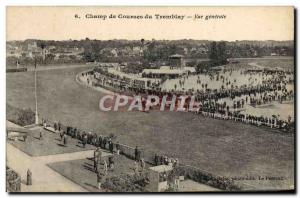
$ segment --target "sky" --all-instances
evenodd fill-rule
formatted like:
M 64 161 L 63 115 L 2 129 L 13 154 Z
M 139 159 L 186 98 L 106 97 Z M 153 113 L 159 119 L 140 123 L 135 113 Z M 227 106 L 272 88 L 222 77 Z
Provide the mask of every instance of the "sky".
M 118 39 L 139 40 L 143 38 L 147 40 L 151 39 L 162 40 L 192 39 L 199 40 L 224 40 L 228 41 L 243 40 L 294 40 L 294 7 L 99 7 L 95 6 L 79 7 L 28 7 L 8 6 L 6 9 L 6 37 L 7 41 L 16 40 L 34 39 L 51 40 L 65 40 L 74 39 L 78 40 L 87 38 L 103 40 Z M 163 16 L 178 15 L 186 17 L 183 20 L 177 19 L 155 19 L 155 13 Z M 105 16 L 114 15 L 118 18 L 112 19 L 104 18 L 85 18 L 86 14 Z M 117 17 L 120 15 L 128 15 L 143 16 L 143 19 L 122 19 Z M 224 18 L 205 20 L 206 15 L 211 15 L 226 16 Z M 145 14 L 153 16 L 153 19 L 145 19 Z M 195 19 L 194 15 L 203 16 L 203 19 Z

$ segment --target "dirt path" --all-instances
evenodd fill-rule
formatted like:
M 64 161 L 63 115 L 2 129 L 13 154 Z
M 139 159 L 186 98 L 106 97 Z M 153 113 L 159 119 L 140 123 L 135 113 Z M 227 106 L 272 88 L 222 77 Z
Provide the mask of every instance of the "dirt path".
M 75 160 L 88 158 L 93 157 L 94 152 L 93 150 L 89 150 L 87 151 L 83 151 L 71 153 L 60 154 L 44 156 L 35 157 L 34 159 L 44 163 L 46 164 L 58 162 Z M 102 157 L 108 156 L 113 154 L 102 151 Z

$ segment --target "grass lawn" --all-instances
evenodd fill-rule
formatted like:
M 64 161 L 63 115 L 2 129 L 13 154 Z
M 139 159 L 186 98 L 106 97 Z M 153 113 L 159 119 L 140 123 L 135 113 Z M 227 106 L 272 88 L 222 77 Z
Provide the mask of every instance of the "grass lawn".
M 88 145 L 87 144 L 85 148 L 82 148 L 82 144 L 76 140 L 70 137 L 68 137 L 67 146 L 64 146 L 62 141 L 60 141 L 60 136 L 57 134 L 52 133 L 42 129 L 43 138 L 41 141 L 39 138 L 40 133 L 39 130 L 32 131 L 32 132 L 27 138 L 25 142 L 21 140 L 15 141 L 13 141 L 9 140 L 10 143 L 19 149 L 31 156 L 41 156 L 57 154 L 76 152 L 87 150 L 90 150 L 95 148 L 94 146 Z
M 97 176 L 93 169 L 93 160 L 89 159 L 83 159 L 79 160 L 75 160 L 48 164 L 48 166 L 62 175 L 81 186 L 89 191 L 94 192 L 99 192 L 97 185 Z M 102 181 L 104 182 L 106 178 L 127 174 L 133 174 L 134 172 L 132 168 L 134 167 L 134 161 L 129 159 L 124 156 L 118 155 L 114 155 L 115 167 L 114 171 L 108 171 L 108 175 L 104 176 Z M 145 167 L 150 167 L 147 163 Z M 107 161 L 108 163 L 108 159 L 104 159 Z
M 152 111 L 148 113 L 138 112 L 101 112 L 98 107 L 99 100 L 104 94 L 83 87 L 75 82 L 75 75 L 84 69 L 79 67 L 74 69 L 64 69 L 38 72 L 38 106 L 40 116 L 53 121 L 60 121 L 64 124 L 103 134 L 115 133 L 119 142 L 133 146 L 137 145 L 143 149 L 179 158 L 180 163 L 192 165 L 213 173 L 228 177 L 253 175 L 254 176 L 284 176 L 285 180 L 267 183 L 267 187 L 275 189 L 290 189 L 294 184 L 294 136 L 275 132 L 270 129 L 262 128 L 229 121 L 218 120 L 199 116 L 190 113 L 176 112 L 162 112 Z M 10 73 L 6 74 L 7 98 L 7 103 L 20 108 L 34 108 L 34 72 Z M 51 145 L 58 147 L 55 143 Z M 257 183 L 253 185 L 261 185 Z

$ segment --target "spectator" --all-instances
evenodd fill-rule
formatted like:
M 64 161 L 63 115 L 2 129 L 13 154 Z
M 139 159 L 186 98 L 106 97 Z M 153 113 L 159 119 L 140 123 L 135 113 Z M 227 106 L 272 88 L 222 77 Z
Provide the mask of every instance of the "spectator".
M 102 176 L 100 172 L 97 172 L 97 179 L 98 189 L 101 190 Z
M 29 168 L 27 171 L 27 183 L 26 181 L 27 185 L 32 185 L 32 173 Z
M 134 152 L 135 154 L 135 161 L 139 161 L 139 150 L 137 145 Z
M 109 141 L 109 149 L 112 154 L 113 152 L 113 142 L 111 141 Z
M 64 146 L 67 146 L 67 136 L 68 135 L 64 134 L 63 139 Z
M 144 170 L 146 165 L 144 160 L 143 157 L 140 161 L 141 169 L 142 173 Z
M 107 174 L 108 169 L 106 160 L 104 160 L 104 175 L 108 175 Z
M 119 142 L 116 143 L 116 147 L 117 155 L 121 154 L 120 153 L 120 146 Z
M 114 163 L 113 156 L 110 156 L 109 159 L 109 165 L 108 166 L 111 171 L 115 170 L 114 169 Z

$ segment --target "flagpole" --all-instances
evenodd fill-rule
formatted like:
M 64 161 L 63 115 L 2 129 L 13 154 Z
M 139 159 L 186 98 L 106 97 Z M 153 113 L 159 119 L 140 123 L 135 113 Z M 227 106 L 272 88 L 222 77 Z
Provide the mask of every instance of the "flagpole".
M 37 74 L 36 69 L 37 65 L 36 60 L 36 56 L 35 58 L 35 68 L 34 72 L 35 76 L 35 111 L 36 109 L 35 114 L 35 124 L 37 125 L 39 124 L 38 119 L 38 110 L 37 95 L 37 79 L 36 72 Z

